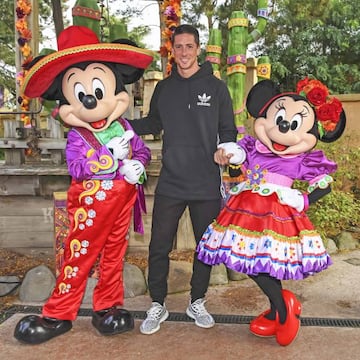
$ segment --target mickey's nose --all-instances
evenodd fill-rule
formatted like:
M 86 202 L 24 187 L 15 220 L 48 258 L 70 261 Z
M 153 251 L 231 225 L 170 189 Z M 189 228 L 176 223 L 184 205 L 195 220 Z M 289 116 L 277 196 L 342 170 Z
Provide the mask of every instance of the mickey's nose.
M 278 125 L 279 129 L 279 130 L 281 133 L 285 133 L 289 131 L 290 127 L 290 123 L 288 122 L 289 121 L 284 120 L 280 121 Z
M 85 95 L 82 100 L 82 102 L 85 108 L 88 109 L 93 109 L 97 106 L 97 102 L 96 98 L 92 95 Z

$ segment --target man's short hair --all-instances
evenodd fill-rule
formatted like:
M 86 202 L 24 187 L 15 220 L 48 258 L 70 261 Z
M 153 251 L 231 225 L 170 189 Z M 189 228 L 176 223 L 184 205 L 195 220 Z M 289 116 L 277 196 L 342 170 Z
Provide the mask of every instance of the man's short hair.
M 176 35 L 183 34 L 192 34 L 194 37 L 195 42 L 198 46 L 200 45 L 199 34 L 198 30 L 193 26 L 188 24 L 182 24 L 175 28 L 175 29 L 172 35 L 171 40 L 172 45 L 174 44 L 174 40 Z

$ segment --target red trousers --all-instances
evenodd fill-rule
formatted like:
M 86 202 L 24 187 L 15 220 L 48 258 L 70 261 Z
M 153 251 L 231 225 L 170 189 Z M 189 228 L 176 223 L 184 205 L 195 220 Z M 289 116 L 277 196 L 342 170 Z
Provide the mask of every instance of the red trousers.
M 64 320 L 75 320 L 83 298 L 89 273 L 101 253 L 99 263 L 99 278 L 93 294 L 93 310 L 97 311 L 123 304 L 124 293 L 123 278 L 124 259 L 128 243 L 127 237 L 131 219 L 132 209 L 136 199 L 136 187 L 123 180 L 88 180 L 90 181 L 77 182 L 73 181 L 68 191 L 67 207 L 70 224 L 69 234 L 65 242 L 64 259 L 53 293 L 44 306 L 41 315 Z

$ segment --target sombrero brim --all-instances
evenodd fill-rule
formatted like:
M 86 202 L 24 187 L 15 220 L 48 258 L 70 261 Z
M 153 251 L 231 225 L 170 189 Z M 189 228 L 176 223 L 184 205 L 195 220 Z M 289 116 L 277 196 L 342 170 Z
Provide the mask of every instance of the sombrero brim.
M 57 51 L 44 57 L 30 68 L 26 75 L 21 89 L 24 94 L 31 98 L 39 97 L 48 89 L 55 79 L 62 71 L 75 64 L 87 61 L 101 62 L 103 61 L 124 64 L 141 69 L 146 69 L 151 63 L 153 59 L 153 52 L 149 50 L 143 49 L 129 45 L 116 43 L 100 43 L 98 44 L 92 44 L 84 46 L 78 46 Z

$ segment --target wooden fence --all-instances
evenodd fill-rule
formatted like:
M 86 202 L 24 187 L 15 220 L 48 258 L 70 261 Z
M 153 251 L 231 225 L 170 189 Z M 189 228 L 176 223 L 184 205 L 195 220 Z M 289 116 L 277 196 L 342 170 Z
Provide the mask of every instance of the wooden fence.
M 24 129 L 21 122 L 12 114 L 2 115 L 3 135 L 0 139 L 0 148 L 5 152 L 5 159 L 0 165 L 0 247 L 16 249 L 50 249 L 55 247 L 54 210 L 54 193 L 66 191 L 70 183 L 70 179 L 64 159 L 65 140 L 63 127 L 56 121 L 48 119 L 46 125 L 33 129 Z M 151 216 L 154 193 L 160 169 L 161 155 L 161 141 L 152 137 L 144 137 L 145 141 L 152 151 L 152 162 L 147 169 L 148 177 L 145 187 L 147 214 L 143 219 L 145 231 L 144 237 L 130 231 L 129 251 L 142 250 L 146 251 L 150 240 L 151 224 Z M 360 94 L 338 96 L 344 105 L 347 116 L 347 127 L 345 133 L 351 136 L 359 135 L 360 127 L 357 115 L 360 111 Z M 180 222 L 177 234 L 174 240 L 175 247 L 179 249 L 186 249 L 193 248 L 195 243 L 188 211 L 187 210 Z M 128 118 L 133 118 L 147 113 L 152 92 L 157 82 L 162 77 L 157 73 L 149 73 L 144 79 L 143 103 L 141 113 L 135 107 L 129 110 Z M 254 67 L 249 67 L 247 77 L 248 90 L 256 80 Z M 31 155 L 25 155 L 30 151 Z M 359 146 L 356 141 L 355 146 Z
M 24 128 L 21 121 L 17 121 L 14 114 L 2 114 L 3 136 L 0 140 L 0 148 L 4 151 L 5 159 L 0 165 L 0 247 L 20 250 L 29 249 L 48 250 L 56 247 L 57 234 L 55 230 L 55 203 L 54 194 L 59 193 L 65 194 L 70 182 L 64 155 L 66 140 L 64 136 L 64 129 L 59 122 L 50 118 L 41 121 L 40 125 L 33 129 Z M 151 217 L 154 193 L 161 166 L 161 140 L 147 135 L 144 140 L 151 150 L 153 159 L 147 169 L 148 178 L 144 188 L 147 212 L 143 218 L 145 234 L 143 236 L 130 229 L 129 251 L 146 251 L 150 240 L 151 230 Z M 154 72 L 147 74 L 144 78 L 143 104 L 141 109 L 134 107 L 130 108 L 125 116 L 131 119 L 144 115 L 148 112 L 151 95 L 156 84 L 161 78 L 161 73 Z M 177 236 L 174 240 L 174 246 L 179 249 L 193 248 L 195 243 L 188 212 L 186 212 L 180 222 Z M 132 89 L 128 88 L 129 95 L 132 96 Z

